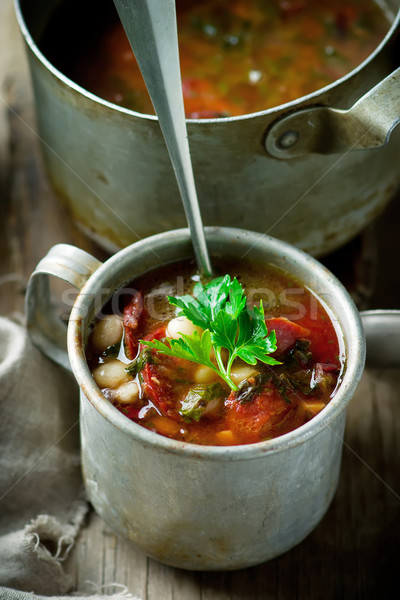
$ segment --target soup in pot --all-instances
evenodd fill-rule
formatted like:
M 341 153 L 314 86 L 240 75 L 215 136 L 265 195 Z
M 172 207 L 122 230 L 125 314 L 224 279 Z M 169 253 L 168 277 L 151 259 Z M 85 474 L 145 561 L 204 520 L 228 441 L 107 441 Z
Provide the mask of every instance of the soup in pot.
M 183 90 L 186 114 L 189 118 L 210 118 L 242 115 L 273 107 L 310 93 L 340 78 L 362 62 L 377 46 L 389 29 L 389 16 L 372 0 L 244 0 L 176 0 Z M 68 77 L 89 91 L 108 101 L 142 113 L 155 114 L 138 67 L 112 2 L 96 1 L 77 2 L 70 0 L 56 10 L 38 45 L 49 60 Z

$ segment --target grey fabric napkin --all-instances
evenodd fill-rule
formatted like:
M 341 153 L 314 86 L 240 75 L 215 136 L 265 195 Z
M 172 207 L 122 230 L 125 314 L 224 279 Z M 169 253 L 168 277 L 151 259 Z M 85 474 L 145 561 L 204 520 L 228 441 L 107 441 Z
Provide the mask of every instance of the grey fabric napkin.
M 62 568 L 62 562 L 72 547 L 88 509 L 88 504 L 84 497 L 80 466 L 78 398 L 78 387 L 72 375 L 43 356 L 31 343 L 24 327 L 8 319 L 0 317 L 0 600 L 51 600 L 72 600 L 78 596 L 91 600 L 139 600 L 122 585 L 110 583 L 111 596 L 102 588 L 88 596 L 83 592 L 74 592 L 67 598 L 66 593 L 72 588 L 72 581 Z
M 61 562 L 73 544 L 87 510 L 87 503 L 84 499 L 80 469 L 77 385 L 70 374 L 47 359 L 31 344 L 24 327 L 0 316 L 0 585 L 47 595 L 66 593 L 71 587 L 71 582 L 63 570 Z

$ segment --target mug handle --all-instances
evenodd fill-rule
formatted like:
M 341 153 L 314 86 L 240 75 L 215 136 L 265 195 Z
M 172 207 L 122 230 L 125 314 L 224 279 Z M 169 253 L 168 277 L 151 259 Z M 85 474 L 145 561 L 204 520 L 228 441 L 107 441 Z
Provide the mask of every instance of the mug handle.
M 50 249 L 48 253 L 38 264 L 31 276 L 28 285 L 25 302 L 26 321 L 28 333 L 33 343 L 48 357 L 65 368 L 71 371 L 67 350 L 67 326 L 56 312 L 51 300 L 49 280 L 50 275 L 63 280 L 81 291 L 90 276 L 103 264 L 90 254 L 74 246 L 67 244 L 57 244 Z

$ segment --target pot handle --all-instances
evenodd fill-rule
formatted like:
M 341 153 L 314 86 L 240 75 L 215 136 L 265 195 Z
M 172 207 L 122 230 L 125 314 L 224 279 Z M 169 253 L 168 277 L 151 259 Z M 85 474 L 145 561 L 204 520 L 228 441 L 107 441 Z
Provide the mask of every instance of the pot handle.
M 282 159 L 296 158 L 310 153 L 325 154 L 342 153 L 352 150 L 378 148 L 386 144 L 393 129 L 400 121 L 400 66 L 362 97 L 349 110 L 342 110 L 329 107 L 309 107 L 289 114 L 274 122 L 267 132 L 265 143 L 266 149 L 272 156 Z
M 38 263 L 29 280 L 25 302 L 26 319 L 28 333 L 32 341 L 46 356 L 67 369 L 71 370 L 67 349 L 67 327 L 55 310 L 51 300 L 49 280 L 50 275 L 63 280 L 79 290 L 83 288 L 90 276 L 103 264 L 86 252 L 68 244 L 57 244 L 51 248 L 46 256 Z

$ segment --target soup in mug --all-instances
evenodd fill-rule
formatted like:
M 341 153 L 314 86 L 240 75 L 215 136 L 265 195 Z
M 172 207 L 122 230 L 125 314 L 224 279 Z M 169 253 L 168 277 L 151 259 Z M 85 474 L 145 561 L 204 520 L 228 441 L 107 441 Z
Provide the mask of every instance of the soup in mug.
M 185 442 L 219 446 L 258 443 L 287 433 L 308 422 L 329 403 L 340 383 L 345 364 L 343 343 L 329 312 L 312 292 L 291 276 L 276 267 L 236 259 L 216 262 L 214 279 L 202 279 L 191 261 L 174 263 L 143 275 L 115 294 L 94 323 L 87 346 L 87 360 L 94 379 L 106 398 L 129 419 L 156 433 Z

